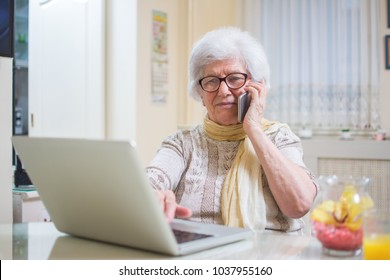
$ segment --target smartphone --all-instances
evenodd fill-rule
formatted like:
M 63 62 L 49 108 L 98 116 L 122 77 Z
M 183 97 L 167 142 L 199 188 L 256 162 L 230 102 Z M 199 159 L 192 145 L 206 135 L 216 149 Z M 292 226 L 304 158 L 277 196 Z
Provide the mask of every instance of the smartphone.
M 250 105 L 251 100 L 251 96 L 249 92 L 245 92 L 245 93 L 239 96 L 238 99 L 238 120 L 241 124 L 243 122 L 245 115 Z

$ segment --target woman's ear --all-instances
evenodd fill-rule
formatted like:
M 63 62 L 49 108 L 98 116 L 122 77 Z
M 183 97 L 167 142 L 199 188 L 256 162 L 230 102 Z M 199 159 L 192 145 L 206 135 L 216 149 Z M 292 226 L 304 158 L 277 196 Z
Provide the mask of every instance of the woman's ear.
M 200 96 L 203 106 L 205 106 L 204 99 L 203 100 L 204 95 L 202 94 L 200 94 Z

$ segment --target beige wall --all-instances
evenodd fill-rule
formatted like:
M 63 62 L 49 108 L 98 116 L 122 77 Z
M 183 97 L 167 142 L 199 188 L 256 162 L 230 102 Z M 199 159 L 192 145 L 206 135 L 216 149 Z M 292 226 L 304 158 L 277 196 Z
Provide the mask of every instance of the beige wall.
M 177 84 L 179 79 L 178 70 L 178 28 L 179 24 L 178 17 L 178 2 L 181 0 L 170 0 L 154 1 L 148 0 L 146 1 L 138 1 L 138 10 L 137 57 L 138 61 L 137 66 L 136 125 L 136 141 L 142 158 L 145 165 L 151 160 L 162 141 L 169 134 L 175 131 L 178 120 L 177 108 L 178 90 Z M 168 94 L 165 102 L 152 102 L 152 71 L 151 67 L 152 59 L 152 10 L 161 11 L 167 13 L 167 31 L 168 39 L 167 43 L 168 53 Z
M 11 143 L 12 127 L 12 72 L 13 74 L 12 66 L 12 59 L 0 57 L 0 224 L 5 223 L 12 223 L 12 186 L 13 182 L 12 175 L 12 147 Z

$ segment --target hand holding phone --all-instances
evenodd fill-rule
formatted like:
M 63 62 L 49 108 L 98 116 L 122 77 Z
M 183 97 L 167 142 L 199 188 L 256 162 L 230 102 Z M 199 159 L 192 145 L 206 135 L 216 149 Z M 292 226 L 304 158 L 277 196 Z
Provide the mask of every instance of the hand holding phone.
M 251 101 L 251 96 L 249 92 L 246 92 L 244 93 L 238 97 L 238 120 L 241 124 L 243 122 L 245 115 L 247 112 L 249 108 Z

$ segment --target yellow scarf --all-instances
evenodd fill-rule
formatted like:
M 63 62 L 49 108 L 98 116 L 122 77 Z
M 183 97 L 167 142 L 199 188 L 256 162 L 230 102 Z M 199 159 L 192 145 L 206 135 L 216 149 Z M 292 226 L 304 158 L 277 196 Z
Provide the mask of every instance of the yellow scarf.
M 242 140 L 239 146 L 236 156 L 228 173 L 222 188 L 221 199 L 221 213 L 224 224 L 229 226 L 244 227 L 260 231 L 264 229 L 266 224 L 266 210 L 262 184 L 262 176 L 261 167 L 254 149 L 243 128 L 242 124 L 226 126 L 222 126 L 213 122 L 206 117 L 204 120 L 204 128 L 207 135 L 211 138 L 220 141 L 227 141 Z M 273 126 L 278 123 L 262 119 L 262 128 L 267 134 L 281 126 Z

